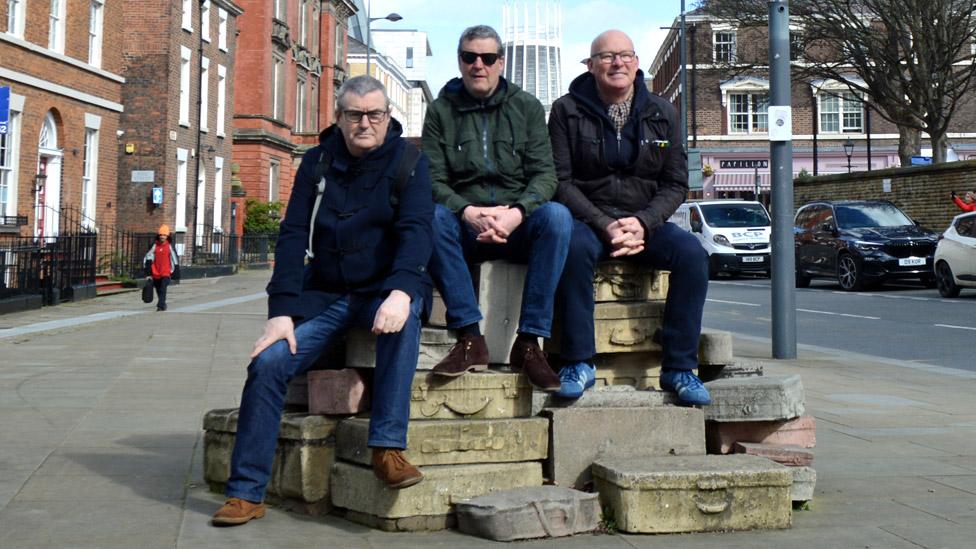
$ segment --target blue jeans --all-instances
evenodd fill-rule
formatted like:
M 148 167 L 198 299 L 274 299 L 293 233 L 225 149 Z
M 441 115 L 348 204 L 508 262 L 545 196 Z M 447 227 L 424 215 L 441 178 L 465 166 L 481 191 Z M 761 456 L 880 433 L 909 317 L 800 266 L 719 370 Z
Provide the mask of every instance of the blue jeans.
M 477 233 L 455 214 L 440 204 L 435 206 L 433 251 L 430 263 L 430 273 L 445 303 L 447 328 L 455 329 L 478 322 L 483 318 L 480 312 L 468 264 L 493 259 L 506 259 L 528 264 L 523 292 L 518 332 L 548 338 L 551 334 L 554 296 L 567 255 L 572 227 L 572 216 L 562 204 L 548 202 L 538 208 L 515 229 L 504 244 L 484 244 L 476 241 Z
M 662 367 L 687 371 L 696 368 L 698 361 L 698 347 L 702 317 L 708 282 L 708 256 L 695 237 L 670 222 L 665 222 L 649 239 L 645 237 L 645 249 L 639 254 L 622 258 L 670 272 L 669 287 L 660 336 L 663 349 Z M 575 219 L 573 233 L 565 268 L 559 286 L 557 301 L 560 310 L 562 326 L 560 356 L 569 363 L 591 360 L 596 353 L 594 338 L 594 305 L 593 284 L 595 268 L 598 261 L 609 257 L 611 249 L 589 226 Z
M 250 363 L 242 397 L 235 444 L 231 461 L 231 472 L 225 492 L 228 497 L 237 497 L 253 502 L 262 502 L 271 472 L 285 397 L 289 381 L 295 376 L 308 370 L 332 342 L 351 326 L 371 328 L 375 314 L 384 298 L 375 295 L 365 296 L 349 295 L 337 300 L 321 314 L 297 326 L 295 330 L 298 353 L 291 355 L 286 341 L 280 340 L 266 349 Z M 411 388 L 418 357 L 423 299 L 411 302 L 409 317 L 400 333 L 378 335 L 368 442 L 369 447 L 405 448 Z

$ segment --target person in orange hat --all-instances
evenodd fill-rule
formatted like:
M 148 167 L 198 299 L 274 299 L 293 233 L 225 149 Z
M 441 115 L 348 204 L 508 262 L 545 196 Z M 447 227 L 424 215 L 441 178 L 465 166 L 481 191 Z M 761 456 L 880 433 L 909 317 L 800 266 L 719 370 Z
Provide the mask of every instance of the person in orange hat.
M 157 311 L 165 311 L 167 307 L 166 302 L 167 288 L 172 279 L 179 280 L 179 259 L 174 246 L 170 243 L 170 230 L 168 224 L 162 224 L 157 232 L 157 239 L 144 257 L 144 269 L 147 283 L 152 283 L 156 291 L 157 297 Z

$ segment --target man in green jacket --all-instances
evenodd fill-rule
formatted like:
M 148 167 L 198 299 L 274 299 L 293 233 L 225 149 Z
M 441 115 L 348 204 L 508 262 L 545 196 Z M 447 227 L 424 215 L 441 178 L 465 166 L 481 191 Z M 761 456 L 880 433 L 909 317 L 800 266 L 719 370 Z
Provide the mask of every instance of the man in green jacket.
M 528 264 L 517 337 L 509 355 L 513 370 L 524 370 L 531 382 L 542 390 L 553 391 L 560 389 L 559 378 L 550 367 L 538 343 L 538 337 L 550 338 L 554 297 L 567 253 L 573 223 L 568 209 L 551 201 L 557 185 L 543 107 L 538 100 L 501 77 L 505 56 L 496 30 L 481 24 L 464 30 L 458 43 L 458 62 L 461 76 L 448 82 L 428 110 L 423 132 L 423 149 L 429 158 L 435 206 L 434 247 L 429 268 L 445 302 L 448 327 L 458 332 L 458 341 L 447 357 L 434 368 L 435 375 L 456 376 L 486 368 L 490 357 L 478 323 L 482 319 L 467 263 L 491 259 L 506 259 Z

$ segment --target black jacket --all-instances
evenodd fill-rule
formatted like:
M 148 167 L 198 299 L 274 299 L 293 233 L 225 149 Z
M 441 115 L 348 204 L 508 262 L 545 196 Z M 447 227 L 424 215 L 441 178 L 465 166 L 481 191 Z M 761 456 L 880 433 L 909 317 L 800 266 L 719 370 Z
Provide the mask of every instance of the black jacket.
M 433 204 L 427 158 L 421 154 L 413 174 L 397 193 L 393 182 L 406 142 L 401 138 L 402 128 L 396 120 L 391 119 L 388 134 L 379 148 L 358 159 L 350 155 L 338 127 L 332 126 L 320 134 L 320 145 L 306 152 L 299 167 L 276 245 L 274 273 L 266 289 L 269 295 L 268 318 L 285 315 L 300 319 L 317 315 L 341 296 L 351 294 L 385 294 L 394 289 L 402 290 L 414 299 L 423 298 L 427 308 L 431 301 L 431 284 L 427 271 L 432 245 Z M 305 251 L 308 245 L 309 224 L 316 193 L 315 170 L 323 147 L 330 152 L 333 162 L 325 174 L 327 184 L 315 222 L 313 259 L 305 266 Z
M 554 102 L 548 123 L 558 181 L 556 200 L 566 205 L 575 216 L 588 224 L 601 236 L 605 227 L 616 219 L 633 216 L 640 220 L 649 236 L 671 216 L 687 195 L 687 154 L 683 149 L 675 109 L 663 99 L 647 90 L 642 72 L 638 70 L 630 117 L 618 136 L 597 93 L 595 78 L 587 72 L 572 81 L 569 93 Z

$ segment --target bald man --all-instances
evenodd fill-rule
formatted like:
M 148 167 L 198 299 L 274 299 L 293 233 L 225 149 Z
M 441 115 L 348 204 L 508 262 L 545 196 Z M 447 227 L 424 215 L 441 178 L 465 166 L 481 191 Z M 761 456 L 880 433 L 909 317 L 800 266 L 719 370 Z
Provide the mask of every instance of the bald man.
M 697 351 L 708 278 L 707 255 L 694 236 L 667 221 L 687 196 L 687 156 L 681 141 L 678 118 L 671 104 L 647 90 L 632 40 L 622 31 L 610 30 L 599 35 L 591 44 L 591 56 L 584 61 L 588 70 L 573 81 L 567 94 L 554 103 L 548 123 L 558 182 L 556 199 L 566 205 L 575 218 L 570 247 L 556 296 L 562 319 L 560 389 L 557 394 L 566 398 L 577 398 L 595 382 L 594 301 L 592 282 L 597 261 L 612 257 L 672 271 L 660 338 L 663 349 L 661 387 L 676 392 L 682 402 L 691 405 L 710 404 L 710 395 L 693 371 L 697 366 Z

